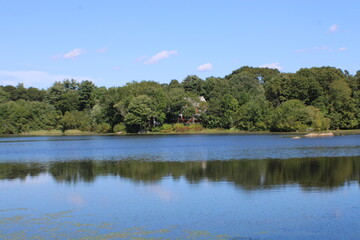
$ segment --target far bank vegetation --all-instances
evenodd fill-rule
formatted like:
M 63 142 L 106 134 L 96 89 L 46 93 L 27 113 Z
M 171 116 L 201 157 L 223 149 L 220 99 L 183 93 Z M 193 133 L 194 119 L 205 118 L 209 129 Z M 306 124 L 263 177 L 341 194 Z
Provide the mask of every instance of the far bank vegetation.
M 346 71 L 332 67 L 304 68 L 294 73 L 282 73 L 275 69 L 246 67 L 241 67 L 225 77 L 210 77 L 202 79 L 195 75 L 188 76 L 181 81 L 171 80 L 169 84 L 162 84 L 152 81 L 130 82 L 124 86 L 107 88 L 97 86 L 91 81 L 78 81 L 70 79 L 55 83 L 48 89 L 27 88 L 21 83 L 16 86 L 0 86 L 0 134 L 16 134 L 42 130 L 46 132 L 63 132 L 76 129 L 82 132 L 117 133 L 157 132 L 164 133 L 209 132 L 219 130 L 232 131 L 270 131 L 277 132 L 310 131 L 320 131 L 340 129 L 360 129 L 360 71 L 353 75 Z

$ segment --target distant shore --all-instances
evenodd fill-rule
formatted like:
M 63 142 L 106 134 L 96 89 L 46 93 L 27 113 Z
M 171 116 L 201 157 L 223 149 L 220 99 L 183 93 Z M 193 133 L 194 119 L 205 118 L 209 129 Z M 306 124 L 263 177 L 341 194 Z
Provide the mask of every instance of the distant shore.
M 19 134 L 8 134 L 0 135 L 4 137 L 7 136 L 85 136 L 89 135 L 110 136 L 148 135 L 183 135 L 206 134 L 241 134 L 245 135 L 250 134 L 262 135 L 269 134 L 276 134 L 289 135 L 289 137 L 297 137 L 295 136 L 303 137 L 310 132 L 281 132 L 259 131 L 253 131 L 255 132 L 232 129 L 204 129 L 200 131 L 174 132 L 176 131 L 166 132 L 157 132 L 135 133 L 99 133 L 86 131 L 82 131 L 75 129 L 73 130 L 66 130 L 64 133 L 60 130 L 46 130 L 32 131 Z M 335 130 L 323 131 L 320 133 L 327 133 L 332 132 L 335 136 L 344 135 L 360 134 L 360 128 L 355 130 Z

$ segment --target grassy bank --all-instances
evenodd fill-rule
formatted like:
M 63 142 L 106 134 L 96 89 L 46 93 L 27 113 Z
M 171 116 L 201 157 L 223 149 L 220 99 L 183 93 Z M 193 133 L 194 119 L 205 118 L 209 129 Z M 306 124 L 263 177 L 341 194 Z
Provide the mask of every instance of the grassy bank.
M 93 132 L 83 131 L 76 129 L 72 129 L 74 130 L 67 130 L 64 132 L 63 132 L 60 130 L 45 130 L 31 131 L 19 134 L 15 134 L 15 135 L 34 136 L 53 136 L 72 135 L 97 135 L 100 133 Z M 11 135 L 13 134 L 8 134 Z
M 44 130 L 32 131 L 20 134 L 14 135 L 11 134 L 3 136 L 70 136 L 93 135 L 180 135 L 203 134 L 260 134 L 258 135 L 265 134 L 280 134 L 289 135 L 300 136 L 310 133 L 308 132 L 280 132 L 260 131 L 254 132 L 246 131 L 235 129 L 206 129 L 204 128 L 200 130 L 191 130 L 179 132 L 180 131 L 161 131 L 157 132 L 135 133 L 128 133 L 124 132 L 120 133 L 100 133 L 87 131 L 83 131 L 76 129 L 70 130 L 66 130 L 64 133 L 60 130 Z M 344 135 L 360 134 L 360 129 L 355 130 L 332 130 L 327 132 L 333 132 L 335 136 Z

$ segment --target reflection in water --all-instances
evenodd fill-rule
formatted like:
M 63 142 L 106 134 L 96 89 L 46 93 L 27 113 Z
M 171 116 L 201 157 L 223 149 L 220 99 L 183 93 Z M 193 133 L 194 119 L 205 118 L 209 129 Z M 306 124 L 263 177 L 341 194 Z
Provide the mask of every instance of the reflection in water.
M 351 181 L 360 181 L 360 157 L 332 157 L 330 158 L 293 159 L 281 160 L 277 159 L 255 160 L 208 161 L 206 162 L 192 161 L 184 162 L 159 162 L 137 161 L 75 161 L 43 163 L 0 163 L 0 179 L 24 179 L 28 176 L 37 176 L 43 173 L 49 174 L 58 182 L 72 183 L 75 184 L 79 182 L 93 182 L 99 176 L 116 176 L 142 182 L 154 182 L 162 180 L 165 177 L 171 177 L 177 179 L 183 177 L 190 183 L 197 183 L 203 180 L 214 181 L 225 181 L 233 183 L 241 188 L 249 190 L 270 188 L 287 184 L 298 184 L 309 191 L 313 188 L 319 189 L 329 189 L 341 186 Z

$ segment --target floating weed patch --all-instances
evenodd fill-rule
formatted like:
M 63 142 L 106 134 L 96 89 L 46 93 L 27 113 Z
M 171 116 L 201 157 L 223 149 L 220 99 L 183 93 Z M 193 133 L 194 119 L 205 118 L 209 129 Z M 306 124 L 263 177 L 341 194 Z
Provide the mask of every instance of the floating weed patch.
M 46 240 L 46 238 L 38 236 L 35 236 L 30 239 L 39 240 Z
M 115 224 L 109 223 L 101 223 L 98 227 L 97 225 L 98 228 L 105 229 L 110 229 L 108 230 L 113 229 L 115 228 Z
M 193 237 L 197 238 L 200 237 L 209 236 L 210 234 L 209 232 L 203 231 L 187 231 L 187 232 L 189 235 L 189 237 Z
M 39 229 L 42 231 L 47 232 L 54 232 L 62 230 L 61 229 L 60 227 L 51 227 L 53 228 L 49 227 L 51 228 L 47 227 L 43 227 Z
M 185 233 L 184 237 L 187 239 L 203 239 L 220 240 L 225 240 L 230 239 L 229 236 L 225 235 L 214 235 L 209 232 L 205 231 L 185 231 Z M 182 237 L 178 238 L 176 239 L 182 239 L 180 238 Z
M 38 216 L 20 215 L 11 216 L 13 209 L 9 210 L 1 210 L 4 212 L 8 212 L 6 217 L 0 218 L 0 240 L 24 240 L 31 239 L 35 240 L 54 239 L 92 240 L 107 239 L 149 240 L 150 239 L 156 240 L 177 239 L 207 239 L 214 240 L 231 239 L 225 235 L 212 235 L 211 233 L 203 231 L 184 231 L 175 226 L 170 226 L 166 228 L 158 229 L 152 229 L 147 226 L 138 226 L 130 228 L 122 228 L 120 224 L 108 222 L 102 222 L 98 224 L 92 223 L 87 223 L 71 221 L 75 214 L 74 211 L 65 211 L 46 214 Z M 27 210 L 25 209 L 15 209 L 18 210 Z
M 29 210 L 26 208 L 17 208 L 13 209 L 0 209 L 0 212 L 7 212 L 14 211 L 18 211 Z
M 86 227 L 93 226 L 96 224 L 90 224 L 76 223 L 75 226 L 78 227 Z
M 26 216 L 19 215 L 21 216 L 8 217 L 2 218 L 2 221 L 6 222 L 11 221 L 14 223 L 18 223 L 23 220 Z
M 45 216 L 55 219 L 57 219 L 67 217 L 74 217 L 70 215 L 66 215 L 74 212 L 72 211 L 74 210 L 69 210 L 67 211 L 63 211 L 55 213 L 46 214 Z
M 214 236 L 217 238 L 214 238 L 220 240 L 225 239 L 229 239 L 229 236 L 225 235 L 218 235 Z

